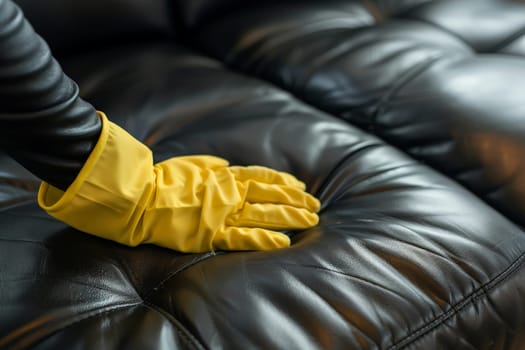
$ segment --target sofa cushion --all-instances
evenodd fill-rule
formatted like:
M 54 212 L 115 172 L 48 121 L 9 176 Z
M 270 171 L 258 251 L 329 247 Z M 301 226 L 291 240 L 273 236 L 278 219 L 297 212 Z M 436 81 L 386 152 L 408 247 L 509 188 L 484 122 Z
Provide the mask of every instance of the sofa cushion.
M 293 1 L 273 5 L 259 5 L 258 10 L 246 5 L 238 5 L 235 9 L 211 18 L 197 26 L 187 25 L 197 38 L 195 44 L 227 63 L 229 67 L 269 81 L 291 92 L 304 101 L 379 136 L 383 139 L 458 181 L 516 223 L 525 226 L 525 127 L 525 82 L 517 77 L 525 75 L 525 5 L 522 1 L 468 0 L 442 0 L 438 1 L 337 1 L 297 3 Z
M 0 348 L 179 349 L 240 349 L 257 348 L 280 349 L 365 349 L 517 348 L 523 341 L 525 278 L 524 264 L 525 238 L 522 230 L 461 186 L 381 140 L 300 101 L 287 92 L 259 80 L 230 72 L 223 64 L 171 43 L 117 47 L 64 61 L 66 70 L 80 85 L 83 96 L 152 148 L 157 160 L 183 154 L 212 154 L 226 158 L 235 164 L 259 164 L 290 172 L 306 182 L 309 190 L 320 198 L 323 204 L 319 226 L 302 232 L 291 232 L 292 248 L 268 252 L 213 252 L 205 254 L 182 254 L 151 246 L 129 248 L 78 232 L 44 214 L 30 197 L 10 202 L 6 191 L 0 210 Z M 32 179 L 9 184 L 15 189 L 31 188 Z M 20 170 L 13 166 L 8 178 Z

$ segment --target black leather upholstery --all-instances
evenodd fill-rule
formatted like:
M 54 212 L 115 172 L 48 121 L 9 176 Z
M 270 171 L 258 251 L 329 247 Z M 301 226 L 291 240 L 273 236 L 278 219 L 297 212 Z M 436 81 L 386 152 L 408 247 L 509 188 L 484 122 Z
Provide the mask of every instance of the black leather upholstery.
M 254 2 L 253 1 L 202 1 L 170 2 L 172 27 L 181 36 L 177 39 L 151 32 L 151 40 L 130 41 L 122 32 L 110 37 L 112 44 L 95 50 L 80 45 L 62 61 L 67 73 L 81 86 L 81 95 L 152 148 L 158 160 L 183 154 L 216 154 L 236 164 L 260 164 L 291 172 L 306 182 L 309 190 L 321 199 L 323 206 L 319 227 L 292 234 L 292 248 L 270 252 L 183 254 L 150 246 L 128 248 L 77 232 L 45 215 L 34 202 L 37 181 L 5 155 L 0 160 L 0 349 L 79 349 L 523 349 L 525 342 L 524 195 L 525 91 L 521 77 L 525 71 L 525 3 L 516 1 L 378 1 L 370 0 Z
M 83 52 L 90 49 L 99 49 L 112 46 L 113 44 L 126 42 L 130 43 L 142 40 L 156 40 L 174 36 L 177 31 L 175 22 L 171 20 L 171 2 L 164 0 L 81 0 L 72 2 L 61 0 L 17 0 L 16 3 L 23 9 L 26 16 L 50 45 L 55 55 L 61 57 Z
M 524 213 L 525 193 L 522 187 L 525 182 L 525 158 L 518 156 L 525 151 L 522 92 L 525 88 L 525 80 L 513 78 L 525 74 L 524 48 L 525 22 L 524 4 L 514 1 L 443 0 L 430 2 L 414 1 L 414 7 L 400 6 L 395 10 L 389 5 L 396 2 L 348 1 L 311 2 L 307 5 L 291 3 L 284 12 L 281 5 L 265 6 L 256 12 L 249 6 L 211 20 L 195 29 L 202 39 L 202 46 L 233 67 L 271 81 L 315 106 L 378 135 L 382 138 L 457 180 L 521 225 L 525 223 Z

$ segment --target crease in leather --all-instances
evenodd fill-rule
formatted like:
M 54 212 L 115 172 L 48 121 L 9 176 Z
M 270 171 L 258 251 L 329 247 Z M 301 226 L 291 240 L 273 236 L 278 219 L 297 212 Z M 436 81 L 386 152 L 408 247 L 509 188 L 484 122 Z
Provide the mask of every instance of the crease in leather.
M 177 333 L 184 341 L 186 345 L 190 345 L 195 349 L 205 349 L 204 345 L 194 336 L 187 329 L 174 315 L 170 314 L 165 310 L 154 304 L 148 302 L 144 302 L 144 306 L 158 313 L 170 321 L 174 327 Z
M 486 51 L 496 53 L 504 50 L 509 46 L 510 46 L 516 41 L 520 39 L 524 36 L 525 36 L 525 27 L 522 28 L 522 29 L 514 33 L 508 37 L 502 40 L 500 43 L 496 45 L 492 48 Z
M 494 277 L 492 279 L 481 285 L 458 302 L 450 306 L 450 310 L 443 313 L 439 316 L 428 322 L 414 331 L 408 334 L 388 347 L 389 350 L 394 350 L 401 349 L 408 346 L 422 337 L 441 326 L 451 318 L 461 313 L 462 310 L 475 303 L 479 300 L 487 297 L 490 291 L 499 285 L 504 282 L 523 266 L 525 259 L 525 253 L 521 253 L 509 266 Z
M 153 295 L 155 293 L 162 289 L 166 284 L 180 273 L 189 268 L 190 268 L 196 264 L 215 256 L 225 254 L 225 253 L 217 251 L 211 251 L 211 252 L 200 255 L 191 261 L 183 265 L 174 271 L 169 274 L 156 285 L 150 289 L 150 291 L 145 293 L 144 298 L 143 296 L 144 301 L 148 301 Z
M 49 322 L 41 323 L 41 326 L 37 328 L 36 332 L 29 334 L 29 331 L 34 330 L 34 327 L 27 329 L 24 327 L 13 332 L 12 332 L 0 339 L 0 348 L 5 347 L 12 350 L 19 349 L 25 349 L 55 332 L 72 326 L 85 320 L 115 311 L 134 306 L 141 305 L 141 303 L 121 303 L 123 304 L 112 305 L 74 315 L 65 320 L 55 322 L 54 326 Z

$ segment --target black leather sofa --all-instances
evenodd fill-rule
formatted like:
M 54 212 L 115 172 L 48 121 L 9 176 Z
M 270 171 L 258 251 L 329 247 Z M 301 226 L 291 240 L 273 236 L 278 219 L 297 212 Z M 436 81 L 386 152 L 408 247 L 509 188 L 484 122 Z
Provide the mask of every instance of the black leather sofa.
M 525 349 L 525 2 L 514 0 L 326 0 L 322 1 L 152 0 L 104 1 L 18 0 L 34 27 L 50 44 L 68 74 L 80 84 L 82 96 L 153 149 L 157 160 L 184 154 L 214 154 L 238 164 L 259 164 L 294 173 L 323 203 L 319 226 L 302 232 L 291 232 L 292 247 L 270 252 L 212 252 L 205 254 L 183 254 L 152 246 L 130 248 L 78 232 L 47 216 L 35 203 L 39 181 L 5 155 L 0 156 L 0 349 Z

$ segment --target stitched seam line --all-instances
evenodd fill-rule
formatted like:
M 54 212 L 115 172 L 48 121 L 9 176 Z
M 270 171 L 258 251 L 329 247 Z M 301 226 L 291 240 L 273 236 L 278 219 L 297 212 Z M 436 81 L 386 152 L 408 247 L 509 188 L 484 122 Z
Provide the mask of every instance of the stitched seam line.
M 190 345 L 195 349 L 205 349 L 199 341 L 190 334 L 182 324 L 171 315 L 167 314 L 161 310 L 152 305 L 143 303 L 136 303 L 134 304 L 122 304 L 87 312 L 85 314 L 74 317 L 69 322 L 65 322 L 55 329 L 53 329 L 45 335 L 40 334 L 46 330 L 40 329 L 36 331 L 36 337 L 34 335 L 29 338 L 23 334 L 14 337 L 15 339 L 10 341 L 10 339 L 5 338 L 0 340 L 0 347 L 7 345 L 11 349 L 23 349 L 33 345 L 38 341 L 47 338 L 56 332 L 61 331 L 87 320 L 109 314 L 116 311 L 127 308 L 141 305 L 150 309 L 160 314 L 170 321 L 174 327 L 177 334 L 186 345 Z
M 509 278 L 516 271 L 522 266 L 525 260 L 525 253 L 522 253 L 515 261 L 493 279 L 482 285 L 460 301 L 453 305 L 451 305 L 451 309 L 408 335 L 391 345 L 388 349 L 393 350 L 400 349 L 407 346 L 421 338 L 431 331 L 439 327 L 448 320 L 462 311 L 462 310 L 486 296 L 490 291 Z
M 175 277 L 178 274 L 194 265 L 211 257 L 222 254 L 223 253 L 217 252 L 211 252 L 199 256 L 187 263 L 183 265 L 176 270 L 169 274 L 161 281 L 147 292 L 144 295 L 143 299 L 146 301 L 151 297 L 153 293 L 157 292 L 159 289 L 163 288 L 165 284 Z
M 190 345 L 194 349 L 200 349 L 202 350 L 207 348 L 190 333 L 184 325 L 172 315 L 167 312 L 158 306 L 150 303 L 144 303 L 144 306 L 160 314 L 164 317 L 168 319 L 174 326 L 177 333 L 186 345 Z
M 38 341 L 49 337 L 54 333 L 73 326 L 83 321 L 100 316 L 129 307 L 140 305 L 142 303 L 129 303 L 127 304 L 121 304 L 103 308 L 96 310 L 92 310 L 80 315 L 73 317 L 68 322 L 58 322 L 59 324 L 54 327 L 39 327 L 32 335 L 28 336 L 27 332 L 20 333 L 19 335 L 15 335 L 1 339 L 0 340 L 0 349 L 4 346 L 9 346 L 9 349 L 24 349 L 34 344 Z

